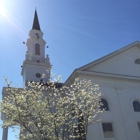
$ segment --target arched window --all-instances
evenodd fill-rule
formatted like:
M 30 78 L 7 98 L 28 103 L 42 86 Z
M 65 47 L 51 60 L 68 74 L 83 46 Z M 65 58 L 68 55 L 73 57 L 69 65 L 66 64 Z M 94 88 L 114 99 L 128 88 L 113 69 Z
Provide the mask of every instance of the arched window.
M 100 101 L 102 105 L 101 105 L 100 109 L 103 110 L 104 108 L 105 111 L 109 111 L 109 109 L 107 101 L 105 99 L 101 99 L 101 101 Z
M 40 55 L 40 45 L 39 44 L 35 44 L 35 55 Z
M 139 58 L 135 60 L 135 64 L 140 64 L 140 59 Z
M 140 112 L 140 103 L 138 101 L 134 101 L 133 104 L 134 111 L 139 112 Z

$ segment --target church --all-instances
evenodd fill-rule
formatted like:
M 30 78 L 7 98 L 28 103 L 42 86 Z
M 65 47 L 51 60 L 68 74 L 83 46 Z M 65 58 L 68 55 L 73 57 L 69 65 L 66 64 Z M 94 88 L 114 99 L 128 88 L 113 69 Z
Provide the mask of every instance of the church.
M 104 105 L 105 112 L 99 116 L 100 121 L 96 122 L 93 124 L 89 124 L 88 129 L 88 133 L 87 140 L 140 140 L 140 42 L 137 41 L 124 47 L 101 58 L 74 70 L 73 72 L 66 81 L 63 85 L 69 86 L 74 80 L 77 76 L 81 79 L 87 79 L 92 80 L 93 83 L 98 83 L 100 87 L 102 94 L 101 99 Z M 51 65 L 49 55 L 45 55 L 45 46 L 46 42 L 43 38 L 43 33 L 41 30 L 37 14 L 37 11 L 35 11 L 32 29 L 29 32 L 29 37 L 26 43 L 27 49 L 25 61 L 23 63 L 21 73 L 23 77 L 23 87 L 27 85 L 27 81 L 41 81 L 42 79 L 41 74 L 48 70 L 46 78 L 44 81 L 45 82 L 49 79 L 50 75 L 50 71 Z M 8 128 L 3 128 L 3 133 L 2 140 L 7 140 L 8 132 Z M 2 93 L 3 97 L 6 92 L 6 88 L 4 86 Z

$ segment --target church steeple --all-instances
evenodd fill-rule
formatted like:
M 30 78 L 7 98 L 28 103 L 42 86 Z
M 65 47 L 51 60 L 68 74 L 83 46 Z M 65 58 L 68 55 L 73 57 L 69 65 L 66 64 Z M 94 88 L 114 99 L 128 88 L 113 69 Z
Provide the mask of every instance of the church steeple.
M 40 26 L 37 13 L 36 8 L 35 10 L 34 17 L 32 29 L 41 30 L 40 27 Z
M 49 56 L 47 55 L 45 55 L 45 47 L 46 43 L 44 39 L 43 38 L 43 33 L 40 29 L 39 21 L 38 19 L 37 12 L 35 9 L 34 17 L 33 26 L 31 30 L 29 32 L 29 38 L 27 40 L 26 44 L 27 48 L 25 61 L 23 62 L 21 75 L 23 76 L 23 84 L 24 86 L 27 85 L 27 81 L 33 81 L 38 82 L 42 81 L 42 75 L 43 73 L 47 75 L 46 76 L 43 80 L 45 83 L 49 80 L 50 74 L 50 69 L 51 65 L 50 63 Z

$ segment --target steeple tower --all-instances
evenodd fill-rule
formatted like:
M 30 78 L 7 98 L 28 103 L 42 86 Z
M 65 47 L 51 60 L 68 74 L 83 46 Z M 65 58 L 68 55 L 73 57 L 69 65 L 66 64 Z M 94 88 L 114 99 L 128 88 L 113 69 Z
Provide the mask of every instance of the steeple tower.
M 36 8 L 35 10 L 34 19 L 32 29 L 39 30 L 41 30 L 40 27 L 37 13 Z
M 23 77 L 23 83 L 24 87 L 26 85 L 28 81 L 33 81 L 38 82 L 42 81 L 42 77 L 41 76 L 44 72 L 46 75 L 46 79 L 45 77 L 44 82 L 47 82 L 50 76 L 50 69 L 51 65 L 49 60 L 49 56 L 47 54 L 45 57 L 45 47 L 46 43 L 44 39 L 43 38 L 43 32 L 41 31 L 39 22 L 37 12 L 35 9 L 33 24 L 32 28 L 29 32 L 29 38 L 27 39 L 26 46 L 27 46 L 26 57 L 25 61 L 23 63 L 21 74 Z M 47 73 L 46 71 L 47 69 Z

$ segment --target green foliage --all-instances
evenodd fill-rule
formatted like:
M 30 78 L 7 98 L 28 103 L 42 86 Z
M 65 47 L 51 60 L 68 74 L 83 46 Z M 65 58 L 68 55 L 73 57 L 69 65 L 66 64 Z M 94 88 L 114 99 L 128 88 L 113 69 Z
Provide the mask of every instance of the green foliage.
M 93 85 L 92 81 L 82 80 L 76 78 L 73 84 L 69 87 L 63 86 L 57 89 L 56 83 L 50 81 L 46 84 L 37 82 L 29 82 L 27 87 L 23 89 L 15 88 L 7 88 L 7 95 L 2 99 L 0 110 L 5 117 L 3 127 L 7 127 L 16 125 L 20 125 L 20 140 L 67 140 L 85 140 L 87 133 L 87 126 L 91 123 L 96 121 L 98 114 L 102 112 L 99 108 L 100 108 L 100 98 L 101 94 L 99 93 L 99 89 L 98 85 Z

